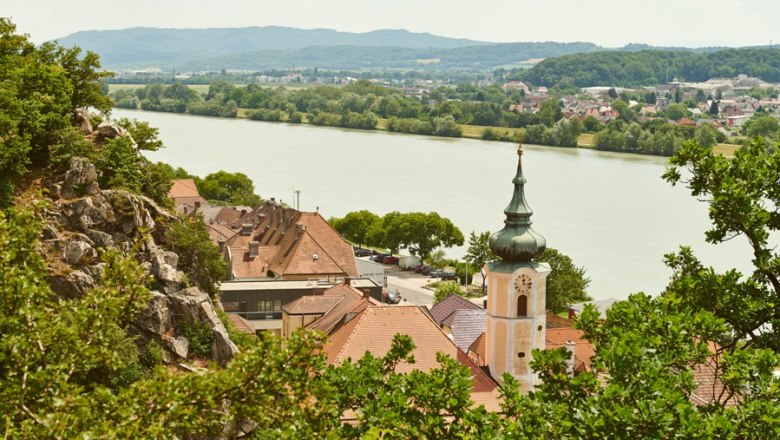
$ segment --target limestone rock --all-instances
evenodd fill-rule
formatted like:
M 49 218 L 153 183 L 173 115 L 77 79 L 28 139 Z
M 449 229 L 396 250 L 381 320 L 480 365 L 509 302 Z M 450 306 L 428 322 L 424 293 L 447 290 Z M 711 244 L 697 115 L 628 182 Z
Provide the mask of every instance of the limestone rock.
M 92 133 L 93 129 L 91 122 L 91 118 L 89 113 L 87 109 L 79 108 L 74 110 L 73 119 L 79 127 L 82 133 L 87 134 Z
M 168 297 L 159 292 L 153 290 L 152 297 L 148 304 L 147 308 L 140 312 L 134 323 L 139 327 L 144 330 L 157 335 L 162 335 L 171 331 L 173 327 L 169 305 Z
M 94 286 L 94 279 L 88 274 L 80 270 L 75 270 L 66 275 L 52 275 L 48 277 L 48 282 L 52 290 L 57 294 L 66 298 L 75 298 L 79 297 Z
M 95 246 L 99 248 L 106 248 L 113 247 L 115 244 L 113 237 L 109 234 L 104 232 L 92 229 L 88 229 L 85 234 L 93 241 Z
M 188 355 L 189 342 L 186 337 L 182 336 L 175 337 L 169 338 L 165 341 L 166 346 L 175 354 L 180 358 L 186 359 Z
M 180 287 L 184 274 L 175 267 L 178 261 L 178 256 L 171 252 L 166 252 L 159 248 L 155 247 L 152 251 L 150 271 L 154 278 L 160 282 L 164 291 L 168 293 L 176 292 Z M 168 263 L 174 263 L 173 265 Z
M 190 288 L 175 293 L 169 296 L 175 313 L 181 318 L 189 322 L 193 322 L 205 320 L 211 324 L 213 334 L 212 353 L 212 358 L 223 365 L 230 361 L 239 351 L 237 347 L 230 339 L 224 326 L 216 314 L 210 299 L 208 295 L 197 288 Z
M 91 228 L 104 226 L 115 221 L 115 215 L 111 205 L 106 202 L 103 198 L 97 197 L 85 197 L 69 202 L 63 203 L 62 210 L 67 219 L 67 223 L 66 227 L 81 231 L 85 231 Z
M 70 162 L 70 168 L 66 173 L 60 192 L 61 198 L 72 198 L 78 196 L 89 194 L 95 194 L 99 189 L 96 182 L 97 174 L 95 167 L 86 159 L 78 157 L 73 157 Z
M 84 241 L 74 241 L 70 240 L 65 246 L 64 253 L 64 257 L 67 262 L 72 265 L 77 265 L 86 261 L 93 259 L 96 255 L 94 248 Z
M 98 125 L 97 130 L 102 138 L 116 138 L 122 136 L 129 136 L 129 133 L 123 128 L 114 122 L 104 121 Z

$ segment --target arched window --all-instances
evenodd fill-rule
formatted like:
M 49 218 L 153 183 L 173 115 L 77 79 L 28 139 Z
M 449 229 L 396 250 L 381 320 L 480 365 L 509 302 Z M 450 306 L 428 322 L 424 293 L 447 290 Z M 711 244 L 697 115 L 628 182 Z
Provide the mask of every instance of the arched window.
M 517 315 L 518 317 L 522 317 L 527 316 L 527 296 L 525 295 L 519 295 L 517 301 Z

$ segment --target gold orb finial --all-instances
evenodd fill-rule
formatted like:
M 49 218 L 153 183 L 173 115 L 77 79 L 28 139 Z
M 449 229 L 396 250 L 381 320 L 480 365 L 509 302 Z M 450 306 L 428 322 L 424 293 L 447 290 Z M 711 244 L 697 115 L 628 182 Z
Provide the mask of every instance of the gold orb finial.
M 519 143 L 517 150 L 517 152 L 518 156 L 522 156 L 523 152 L 522 145 L 522 143 Z

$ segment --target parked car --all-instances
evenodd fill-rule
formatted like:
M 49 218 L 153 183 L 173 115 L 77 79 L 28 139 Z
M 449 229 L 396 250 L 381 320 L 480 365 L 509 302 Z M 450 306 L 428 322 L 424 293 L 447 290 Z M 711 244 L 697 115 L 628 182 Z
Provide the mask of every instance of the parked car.
M 399 260 L 399 258 L 394 256 L 387 256 L 382 260 L 383 264 L 389 264 L 387 265 L 394 264 L 398 264 Z
M 440 269 L 437 269 L 429 271 L 428 276 L 434 278 L 438 278 L 440 277 L 442 272 L 444 272 L 444 271 Z
M 371 258 L 371 261 L 382 263 L 383 262 L 385 257 L 389 256 L 389 254 L 377 254 Z
M 363 248 L 359 248 L 354 250 L 354 253 L 356 257 L 363 257 L 372 255 L 372 250 Z
M 441 271 L 439 278 L 443 280 L 454 280 L 456 279 L 456 275 L 454 272 L 450 271 Z
M 419 265 L 414 269 L 416 273 L 427 274 L 431 271 L 431 270 L 430 266 L 424 264 L 420 264 L 422 265 Z

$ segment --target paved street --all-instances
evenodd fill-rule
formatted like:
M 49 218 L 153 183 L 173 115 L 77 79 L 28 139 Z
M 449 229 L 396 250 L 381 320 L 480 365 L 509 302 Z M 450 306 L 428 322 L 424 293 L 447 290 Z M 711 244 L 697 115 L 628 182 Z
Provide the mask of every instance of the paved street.
M 388 272 L 388 290 L 398 290 L 402 298 L 400 305 L 407 304 L 431 305 L 433 301 L 433 291 L 423 288 L 424 285 L 435 280 L 422 275 L 407 271 L 393 270 Z

